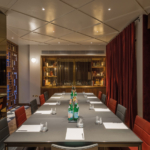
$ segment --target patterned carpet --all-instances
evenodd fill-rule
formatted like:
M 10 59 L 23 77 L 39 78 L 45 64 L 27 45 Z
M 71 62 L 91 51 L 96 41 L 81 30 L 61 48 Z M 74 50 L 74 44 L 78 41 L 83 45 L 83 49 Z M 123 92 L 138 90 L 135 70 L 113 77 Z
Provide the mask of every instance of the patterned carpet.
M 7 122 L 9 122 L 13 119 L 15 118 L 15 111 L 22 106 L 16 106 L 16 107 L 7 112 Z M 25 109 L 28 109 L 30 107 L 28 106 L 24 106 Z

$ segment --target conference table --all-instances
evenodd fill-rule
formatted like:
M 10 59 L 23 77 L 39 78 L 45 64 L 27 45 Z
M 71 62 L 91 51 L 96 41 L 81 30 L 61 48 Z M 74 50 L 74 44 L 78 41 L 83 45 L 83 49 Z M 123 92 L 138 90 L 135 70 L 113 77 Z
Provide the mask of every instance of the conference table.
M 90 104 L 89 101 L 94 103 L 101 101 L 92 93 L 78 93 L 77 97 L 79 106 L 79 115 L 82 119 L 84 124 L 82 130 L 83 128 L 84 135 L 83 139 L 70 139 L 66 138 L 66 134 L 68 129 L 73 129 L 78 130 L 77 123 L 72 123 L 68 122 L 68 109 L 70 97 L 70 93 L 56 93 L 46 101 L 44 105 L 43 105 L 22 124 L 25 125 L 40 125 L 41 122 L 47 122 L 48 132 L 26 132 L 17 130 L 12 134 L 4 141 L 5 145 L 5 150 L 9 147 L 51 147 L 51 144 L 57 144 L 65 146 L 82 146 L 97 143 L 99 147 L 138 147 L 138 150 L 142 150 L 142 141 L 124 124 L 125 128 L 111 128 L 111 125 L 107 128 L 103 124 L 110 124 L 114 123 L 119 125 L 123 122 L 112 112 L 108 109 L 106 105 L 102 103 L 100 104 L 94 104 L 94 110 L 90 110 L 89 107 Z M 56 108 L 56 115 L 49 114 L 43 113 L 36 113 L 42 111 L 48 111 L 52 108 Z M 102 124 L 96 124 L 96 116 L 102 117 Z M 60 105 L 50 105 L 60 100 Z M 105 111 L 95 111 L 96 110 L 103 110 Z M 104 110 L 107 109 L 107 111 Z

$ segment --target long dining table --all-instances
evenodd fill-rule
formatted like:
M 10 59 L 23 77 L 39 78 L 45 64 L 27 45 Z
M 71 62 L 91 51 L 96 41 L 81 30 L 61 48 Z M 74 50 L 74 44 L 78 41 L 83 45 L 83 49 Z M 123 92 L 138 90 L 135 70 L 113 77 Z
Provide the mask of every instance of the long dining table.
M 56 115 L 35 113 L 30 116 L 22 125 L 38 125 L 42 122 L 47 122 L 48 132 L 17 132 L 17 130 L 12 134 L 4 141 L 5 145 L 5 150 L 9 147 L 51 147 L 51 144 L 56 144 L 68 146 L 82 146 L 97 143 L 99 147 L 138 147 L 138 150 L 142 150 L 142 141 L 134 133 L 131 129 L 127 128 L 123 129 L 115 128 L 116 129 L 106 128 L 103 123 L 123 123 L 114 113 L 109 110 L 106 105 L 102 103 L 100 104 L 94 104 L 94 108 L 102 108 L 103 110 L 107 109 L 109 111 L 100 111 L 90 110 L 89 107 L 90 104 L 89 101 L 97 102 L 101 101 L 93 94 L 87 93 L 78 93 L 77 97 L 79 106 L 79 115 L 83 120 L 84 125 L 83 126 L 84 135 L 84 139 L 80 140 L 72 140 L 66 139 L 66 133 L 68 128 L 78 128 L 76 123 L 72 123 L 68 122 L 68 109 L 70 97 L 70 93 L 56 93 L 46 101 L 46 106 L 45 104 L 39 107 L 37 111 L 48 111 L 52 108 L 56 108 Z M 96 124 L 96 116 L 102 117 L 102 124 Z M 58 101 L 62 102 L 58 105 L 48 105 L 48 103 L 53 103 Z

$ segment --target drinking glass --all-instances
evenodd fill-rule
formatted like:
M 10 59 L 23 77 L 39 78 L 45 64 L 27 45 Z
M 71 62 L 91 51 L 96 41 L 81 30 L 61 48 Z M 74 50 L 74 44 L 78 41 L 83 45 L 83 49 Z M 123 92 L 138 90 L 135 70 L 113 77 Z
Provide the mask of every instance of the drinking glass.
M 99 123 L 100 124 L 104 123 L 102 122 L 102 118 L 100 116 Z
M 98 125 L 99 121 L 99 116 L 96 116 L 96 122 Z
M 40 124 L 40 130 L 43 131 L 43 129 L 44 123 L 42 121 Z
M 52 108 L 52 114 L 56 114 L 56 108 Z

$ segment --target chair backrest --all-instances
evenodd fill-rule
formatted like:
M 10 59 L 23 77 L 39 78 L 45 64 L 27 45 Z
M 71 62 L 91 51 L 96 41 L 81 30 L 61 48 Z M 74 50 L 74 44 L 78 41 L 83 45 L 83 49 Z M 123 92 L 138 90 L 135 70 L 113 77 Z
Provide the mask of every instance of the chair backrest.
M 138 116 L 137 115 L 135 121 L 133 131 L 143 142 L 142 147 L 143 150 L 150 150 L 150 122 L 149 122 L 142 118 Z
M 45 101 L 46 101 L 50 98 L 49 97 L 48 91 L 45 91 L 44 94 Z
M 100 91 L 99 91 L 98 96 L 98 97 L 101 101 L 102 92 Z
M 38 109 L 37 100 L 35 99 L 31 101 L 30 104 L 31 108 L 31 112 L 32 114 L 36 112 L 35 111 Z
M 4 148 L 4 143 L 2 142 L 6 141 L 4 140 L 8 138 L 10 134 L 9 135 L 9 130 L 7 120 L 7 118 L 4 118 L 0 120 L 0 147 L 3 148 Z
M 106 95 L 104 94 L 102 94 L 101 100 L 105 105 L 106 103 Z
M 124 122 L 125 122 L 126 112 L 127 109 L 123 106 L 119 104 L 118 103 L 117 108 L 116 115 Z
M 116 109 L 117 101 L 111 98 L 110 99 L 108 103 L 108 107 L 115 115 Z
M 80 147 L 67 147 L 53 144 L 52 143 L 51 148 L 53 150 L 98 150 L 98 144 L 94 144 L 86 146 Z
M 40 102 L 40 106 L 42 106 L 45 102 L 44 94 L 43 94 L 39 96 Z
M 25 109 L 23 105 L 22 107 L 21 107 L 15 111 L 15 113 L 17 128 L 18 128 L 27 120 L 26 115 Z

